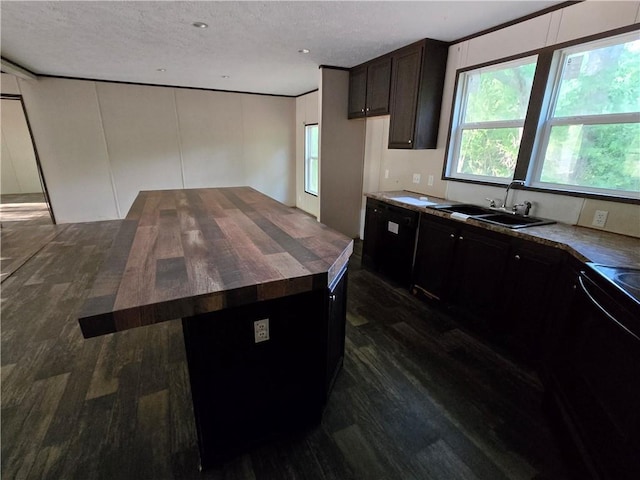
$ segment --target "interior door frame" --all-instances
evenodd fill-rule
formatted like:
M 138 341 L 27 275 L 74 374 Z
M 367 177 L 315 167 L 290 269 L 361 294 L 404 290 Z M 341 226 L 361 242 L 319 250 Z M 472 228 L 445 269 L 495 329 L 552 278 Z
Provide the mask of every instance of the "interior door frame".
M 50 200 L 47 186 L 41 164 L 37 148 L 35 142 L 30 122 L 28 117 L 27 112 L 22 95 L 18 94 L 0 94 L 0 99 L 5 100 L 16 100 L 20 102 L 25 119 L 34 154 L 38 173 L 46 204 L 53 224 L 57 224 Z

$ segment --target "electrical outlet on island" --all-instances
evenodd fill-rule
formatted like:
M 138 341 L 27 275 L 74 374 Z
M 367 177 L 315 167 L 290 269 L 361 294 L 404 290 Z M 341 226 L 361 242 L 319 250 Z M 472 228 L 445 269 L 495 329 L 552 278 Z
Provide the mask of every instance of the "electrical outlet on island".
M 254 323 L 254 339 L 255 343 L 263 342 L 269 340 L 269 320 L 267 317 L 266 319 L 256 320 Z
M 413 183 L 418 184 L 420 183 L 421 176 L 422 175 L 418 173 L 414 173 L 413 176 Z

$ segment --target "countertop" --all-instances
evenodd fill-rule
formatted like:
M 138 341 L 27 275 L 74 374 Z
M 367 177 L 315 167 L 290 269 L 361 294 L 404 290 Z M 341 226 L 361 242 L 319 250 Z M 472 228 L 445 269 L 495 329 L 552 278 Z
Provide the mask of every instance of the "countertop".
M 140 192 L 123 222 L 110 251 L 99 271 L 90 294 L 81 310 L 79 321 L 84 337 L 91 337 L 165 321 L 328 287 L 346 264 L 353 250 L 353 240 L 325 226 L 312 217 L 278 202 L 249 187 L 225 188 L 149 191 Z
M 515 237 L 562 249 L 568 252 L 580 261 L 589 261 L 604 265 L 636 268 L 640 269 L 640 239 L 633 237 L 577 226 L 559 223 L 525 228 L 516 230 L 489 224 L 469 218 L 464 222 L 469 224 Z M 450 214 L 427 207 L 419 207 L 393 199 L 393 197 L 404 196 L 418 199 L 424 195 L 406 191 L 390 191 L 364 194 L 368 197 L 412 210 L 446 218 L 451 218 Z M 454 201 L 429 196 L 427 200 L 441 205 L 445 204 L 449 205 L 459 203 Z

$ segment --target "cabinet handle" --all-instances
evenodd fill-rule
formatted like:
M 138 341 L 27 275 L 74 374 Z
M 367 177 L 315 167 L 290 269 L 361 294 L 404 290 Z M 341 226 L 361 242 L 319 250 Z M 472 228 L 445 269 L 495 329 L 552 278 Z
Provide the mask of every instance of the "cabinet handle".
M 365 111 L 364 107 L 362 110 L 361 108 L 361 113 L 364 113 Z
M 370 110 L 370 109 L 368 106 L 366 109 L 366 112 L 369 112 Z
M 521 256 L 517 254 L 514 256 L 515 260 L 520 260 L 521 257 L 519 257 Z
M 455 235 L 454 234 L 450 234 L 450 238 L 455 239 Z
M 412 140 L 410 140 L 409 139 L 408 144 L 411 144 L 412 142 Z
M 330 294 L 329 298 L 332 302 L 336 300 L 336 295 L 334 294 Z
M 463 236 L 459 236 L 459 240 L 463 240 Z

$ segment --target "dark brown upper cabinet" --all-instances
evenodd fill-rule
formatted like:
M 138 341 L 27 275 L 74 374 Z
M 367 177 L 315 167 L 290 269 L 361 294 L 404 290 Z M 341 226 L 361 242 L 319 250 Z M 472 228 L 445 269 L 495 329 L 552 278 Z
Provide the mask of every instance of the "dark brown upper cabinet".
M 392 52 L 392 71 L 389 140 L 389 149 L 431 149 L 436 148 L 446 65 L 448 53 L 448 43 L 427 39 Z
M 391 72 L 391 56 L 384 56 L 350 70 L 349 103 L 348 118 L 361 118 L 367 116 L 371 116 L 384 115 L 389 113 L 389 107 Z
M 349 100 L 348 119 L 366 117 L 366 98 L 367 76 L 367 64 L 350 69 L 349 82 Z

